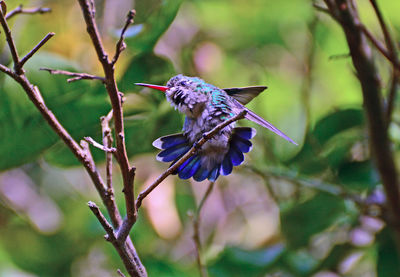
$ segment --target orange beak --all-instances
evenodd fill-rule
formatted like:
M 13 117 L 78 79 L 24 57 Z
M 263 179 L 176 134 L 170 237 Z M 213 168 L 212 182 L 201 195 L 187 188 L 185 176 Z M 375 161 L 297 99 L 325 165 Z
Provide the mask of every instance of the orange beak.
M 161 86 L 149 84 L 143 83 L 135 83 L 135 85 L 147 87 L 161 91 L 165 92 L 165 91 L 169 89 L 169 87 L 165 86 Z

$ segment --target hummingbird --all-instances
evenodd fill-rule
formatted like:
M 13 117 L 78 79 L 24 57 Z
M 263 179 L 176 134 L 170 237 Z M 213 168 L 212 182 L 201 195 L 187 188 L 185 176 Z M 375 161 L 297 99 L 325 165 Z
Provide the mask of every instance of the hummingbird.
M 141 83 L 135 84 L 164 92 L 167 99 L 175 109 L 184 114 L 185 118 L 182 133 L 174 134 L 161 137 L 153 142 L 153 146 L 161 150 L 156 157 L 158 161 L 176 163 L 206 132 L 211 130 L 219 124 L 234 116 L 243 110 L 247 111 L 245 118 L 258 124 L 270 130 L 293 144 L 297 145 L 294 141 L 270 123 L 244 106 L 266 89 L 266 86 L 256 86 L 237 88 L 227 88 L 221 89 L 197 77 L 190 77 L 180 74 L 171 78 L 165 86 Z M 229 175 L 235 166 L 241 165 L 244 160 L 244 153 L 250 152 L 252 148 L 251 140 L 256 134 L 256 129 L 248 127 L 235 127 L 235 122 L 223 129 L 200 148 L 195 154 L 179 167 L 175 173 L 182 179 L 192 178 L 199 182 L 205 180 L 215 181 L 220 175 Z

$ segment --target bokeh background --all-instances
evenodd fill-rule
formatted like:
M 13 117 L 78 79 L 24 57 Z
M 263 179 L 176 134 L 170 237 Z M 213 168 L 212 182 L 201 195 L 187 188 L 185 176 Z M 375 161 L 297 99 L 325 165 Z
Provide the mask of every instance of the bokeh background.
M 400 276 L 399 261 L 391 232 L 380 218 L 380 206 L 385 200 L 377 172 L 370 156 L 359 83 L 354 73 L 347 45 L 341 29 L 329 16 L 316 10 L 309 0 L 273 1 L 269 0 L 96 0 L 97 18 L 107 50 L 113 53 L 118 35 L 129 9 L 136 8 L 135 24 L 128 30 L 127 47 L 117 65 L 118 88 L 125 93 L 126 134 L 128 153 L 133 164 L 137 167 L 136 188 L 140 191 L 166 169 L 167 165 L 155 161 L 156 152 L 151 143 L 156 137 L 180 131 L 183 117 L 172 109 L 161 94 L 134 86 L 134 82 L 165 84 L 169 78 L 179 73 L 200 77 L 221 88 L 267 84 L 268 90 L 247 105 L 294 139 L 300 146 L 292 145 L 270 132 L 248 122 L 239 123 L 257 128 L 253 151 L 246 158 L 246 163 L 227 177 L 220 177 L 202 211 L 200 228 L 204 256 L 211 276 Z M 101 202 L 86 173 L 43 120 L 17 84 L 0 73 L 0 277 L 41 276 L 117 276 L 116 269 L 124 267 L 112 246 L 103 239 L 104 231 L 87 206 L 88 201 Z M 100 74 L 101 69 L 87 35 L 79 6 L 74 0 L 13 1 L 7 1 L 9 11 L 20 3 L 30 7 L 44 6 L 52 9 L 51 13 L 40 15 L 19 15 L 9 21 L 20 53 L 26 53 L 49 31 L 57 34 L 25 67 L 30 80 L 40 88 L 48 105 L 77 140 L 89 135 L 100 142 L 101 134 L 99 118 L 111 109 L 103 85 L 92 81 L 66 82 L 66 77 L 50 75 L 38 68 L 45 67 Z M 193 238 L 193 213 L 208 184 L 183 181 L 172 175 L 146 199 L 138 221 L 131 233 L 138 252 L 150 276 L 198 276 Z M 400 30 L 400 1 L 382 0 L 379 4 L 396 38 Z M 378 23 L 368 1 L 360 0 L 358 4 L 362 21 L 378 38 L 382 38 Z M 390 65 L 374 51 L 385 95 L 390 81 Z M 398 158 L 400 136 L 398 110 L 389 132 Z M 120 175 L 115 167 L 114 181 L 117 200 L 122 212 L 124 208 Z M 0 62 L 9 65 L 10 56 L 1 33 Z M 102 169 L 103 153 L 94 149 L 93 154 Z

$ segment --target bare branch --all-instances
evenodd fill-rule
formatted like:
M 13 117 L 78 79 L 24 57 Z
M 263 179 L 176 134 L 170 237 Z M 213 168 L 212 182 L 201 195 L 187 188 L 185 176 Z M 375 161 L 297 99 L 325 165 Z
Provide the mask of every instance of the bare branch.
M 130 166 L 126 150 L 125 141 L 124 126 L 122 106 L 122 98 L 117 86 L 114 74 L 114 64 L 110 61 L 102 43 L 95 20 L 93 5 L 87 0 L 78 0 L 87 26 L 87 31 L 91 39 L 100 62 L 101 62 L 105 76 L 105 85 L 110 98 L 113 112 L 116 140 L 116 146 L 117 150 L 116 155 L 122 174 L 124 187 L 123 191 L 125 196 L 127 219 L 132 225 L 136 219 L 136 211 L 134 203 L 134 182 L 135 168 Z
M 14 64 L 14 69 L 18 75 L 23 73 L 20 68 L 17 72 L 16 68 L 17 69 L 19 62 L 19 58 L 16 47 L 14 41 L 12 37 L 11 31 L 8 25 L 4 14 L 3 13 L 2 9 L 0 9 L 0 22 L 5 33 L 6 39 L 8 44 Z M 4 1 L 0 1 L 0 3 L 5 3 Z
M 104 83 L 105 82 L 105 78 L 98 76 L 93 75 L 85 73 L 79 73 L 61 70 L 58 70 L 46 68 L 40 68 L 40 70 L 48 71 L 51 74 L 57 74 L 69 76 L 73 76 L 74 78 L 67 79 L 67 82 L 72 82 L 80 80 L 99 80 Z
M 25 63 L 42 47 L 45 43 L 55 35 L 56 34 L 52 32 L 50 33 L 49 33 L 33 48 L 27 55 L 22 58 L 18 65 L 19 68 L 22 68 Z
M 101 144 L 95 141 L 93 138 L 89 137 L 84 137 L 85 140 L 95 147 L 105 152 L 113 153 L 116 152 L 116 149 L 112 147 L 110 148 L 108 148 L 108 147 Z
M 109 224 L 107 220 L 101 212 L 97 205 L 94 202 L 90 201 L 89 200 L 88 205 L 89 207 L 97 218 L 106 232 L 108 236 L 107 239 L 107 240 L 111 241 L 115 241 L 116 239 L 116 237 L 114 233 L 113 227 Z
M 105 116 L 101 117 L 102 134 L 103 140 L 103 145 L 107 147 L 107 148 L 111 148 L 112 146 L 112 142 L 111 129 L 109 125 L 109 123 L 112 118 L 113 113 L 112 110 Z M 113 190 L 112 181 L 112 154 L 108 152 L 106 152 L 106 179 L 107 187 L 110 193 L 114 194 Z
M 210 131 L 204 134 L 202 138 L 181 158 L 163 173 L 149 186 L 145 190 L 141 192 L 137 198 L 136 203 L 136 209 L 139 209 L 142 203 L 143 199 L 147 197 L 149 193 L 155 189 L 161 182 L 171 174 L 177 170 L 180 166 L 192 156 L 194 155 L 197 150 L 216 134 L 228 125 L 236 121 L 241 119 L 245 116 L 247 112 L 246 110 L 242 110 L 241 112 L 227 120 L 218 125 Z
M 111 63 L 114 64 L 116 63 L 119 57 L 123 50 L 125 50 L 126 46 L 124 42 L 124 36 L 127 29 L 133 22 L 134 17 L 136 13 L 136 11 L 134 10 L 130 10 L 127 16 L 127 18 L 124 26 L 121 32 L 120 38 L 119 39 L 116 45 L 116 51 Z
M 201 211 L 205 203 L 212 191 L 214 186 L 215 182 L 209 182 L 209 184 L 205 193 L 200 202 L 196 212 L 193 219 L 193 228 L 194 232 L 193 235 L 193 239 L 195 243 L 196 249 L 196 258 L 200 272 L 201 277 L 207 277 L 208 275 L 207 269 L 201 255 L 202 251 L 201 241 L 200 236 L 200 229 Z
M 390 224 L 396 228 L 397 236 L 400 237 L 400 216 L 399 212 L 400 208 L 400 194 L 399 179 L 386 127 L 386 119 L 384 115 L 383 103 L 380 88 L 378 72 L 373 60 L 370 48 L 366 40 L 366 36 L 360 28 L 360 21 L 357 10 L 354 4 L 351 0 L 324 0 L 332 14 L 335 14 L 338 22 L 343 29 L 348 43 L 352 59 L 362 90 L 364 102 L 364 108 L 367 116 L 370 141 L 373 158 L 375 159 L 379 174 L 386 193 L 391 221 Z
M 34 14 L 38 13 L 40 14 L 47 13 L 51 12 L 51 9 L 49 8 L 40 7 L 36 8 L 23 9 L 23 5 L 19 5 L 18 7 L 13 10 L 12 10 L 6 14 L 6 18 L 7 20 L 18 14 Z

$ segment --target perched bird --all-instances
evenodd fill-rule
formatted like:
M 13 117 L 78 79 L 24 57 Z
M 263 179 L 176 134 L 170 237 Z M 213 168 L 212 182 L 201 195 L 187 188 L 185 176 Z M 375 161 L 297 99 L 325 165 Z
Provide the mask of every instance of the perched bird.
M 165 92 L 167 100 L 180 112 L 186 115 L 182 133 L 165 136 L 154 141 L 153 146 L 162 150 L 157 156 L 157 160 L 164 162 L 170 162 L 174 163 L 182 157 L 204 134 L 229 118 L 241 112 L 244 108 L 247 112 L 245 118 L 254 122 L 272 131 L 295 145 L 295 142 L 271 124 L 244 106 L 268 87 L 262 86 L 255 86 L 251 87 L 222 89 L 207 83 L 200 78 L 178 75 L 173 77 L 168 81 L 166 86 L 162 86 L 140 83 L 136 84 Z M 236 127 L 234 122 L 223 129 L 211 139 L 205 143 L 199 151 L 178 168 L 176 172 L 181 179 L 187 179 L 192 177 L 197 181 L 209 180 L 214 182 L 220 174 L 228 175 L 232 172 L 233 166 L 239 166 L 244 160 L 244 154 L 252 150 L 252 144 L 250 140 L 256 135 L 256 130 L 248 127 Z

